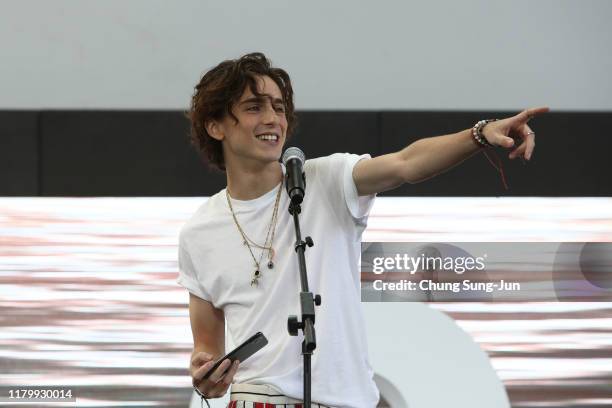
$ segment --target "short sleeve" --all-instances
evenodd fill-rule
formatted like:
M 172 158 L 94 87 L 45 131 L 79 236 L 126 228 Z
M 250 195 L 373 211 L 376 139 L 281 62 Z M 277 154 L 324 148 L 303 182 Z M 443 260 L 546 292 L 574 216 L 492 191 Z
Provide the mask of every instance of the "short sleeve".
M 358 155 L 346 153 L 336 153 L 329 156 L 313 159 L 306 162 L 306 180 L 313 180 L 321 190 L 317 194 L 329 204 L 329 209 L 335 213 L 338 220 L 345 224 L 349 222 L 358 227 L 357 233 L 361 233 L 366 226 L 369 213 L 373 205 L 376 194 L 359 197 L 353 177 L 354 166 L 361 160 L 367 160 L 371 158 L 368 154 Z M 312 199 L 311 195 L 306 197 Z
M 360 155 L 347 154 L 345 165 L 344 167 L 343 182 L 344 195 L 347 207 L 352 217 L 357 220 L 367 217 L 373 206 L 376 194 L 364 196 L 359 196 L 356 187 L 353 176 L 353 171 L 354 167 L 359 161 L 372 159 L 369 154 Z
M 197 277 L 198 275 L 187 247 L 186 243 L 181 236 L 179 240 L 178 257 L 179 272 L 178 274 L 177 283 L 185 288 L 191 293 L 206 301 L 212 302 L 210 295 L 200 283 Z

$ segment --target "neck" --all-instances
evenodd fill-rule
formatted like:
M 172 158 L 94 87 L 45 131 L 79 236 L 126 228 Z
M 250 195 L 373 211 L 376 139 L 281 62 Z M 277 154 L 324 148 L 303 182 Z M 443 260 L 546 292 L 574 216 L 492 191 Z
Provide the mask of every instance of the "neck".
M 261 196 L 270 191 L 282 180 L 282 171 L 280 163 L 276 162 L 272 162 L 264 165 L 255 167 L 235 166 L 226 166 L 227 182 L 227 189 L 231 197 L 238 200 L 251 200 Z

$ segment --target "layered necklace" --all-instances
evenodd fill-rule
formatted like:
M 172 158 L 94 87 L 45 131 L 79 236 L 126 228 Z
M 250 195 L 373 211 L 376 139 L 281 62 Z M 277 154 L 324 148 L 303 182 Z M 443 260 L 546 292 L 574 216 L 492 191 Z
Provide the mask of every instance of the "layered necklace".
M 258 244 L 247 236 L 240 224 L 233 209 L 228 191 L 226 187 L 226 194 L 227 202 L 231 212 L 235 224 L 242 237 L 244 246 L 246 245 L 254 262 L 255 271 L 253 273 L 251 281 L 251 286 L 257 286 L 261 275 L 261 264 L 265 253 L 267 252 L 268 256 L 268 261 L 267 265 L 268 269 L 272 269 L 274 266 L 273 258 L 274 259 L 275 252 L 272 246 L 274 238 L 278 214 L 279 205 L 282 189 L 282 184 L 278 189 L 278 191 L 271 219 L 268 228 L 264 244 L 262 245 Z M 254 253 L 254 248 L 262 249 L 258 261 Z

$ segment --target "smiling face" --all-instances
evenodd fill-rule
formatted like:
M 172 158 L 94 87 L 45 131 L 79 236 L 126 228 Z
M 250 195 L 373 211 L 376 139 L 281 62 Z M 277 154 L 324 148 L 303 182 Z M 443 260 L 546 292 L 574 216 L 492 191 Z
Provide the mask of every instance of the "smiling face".
M 230 115 L 226 115 L 222 120 L 211 122 L 207 127 L 209 134 L 216 139 L 222 141 L 225 164 L 228 169 L 235 165 L 259 166 L 271 164 L 279 160 L 286 137 L 288 123 L 285 113 L 285 106 L 280 89 L 274 81 L 268 76 L 259 76 L 257 80 L 257 90 L 260 95 L 255 95 L 247 85 L 238 102 L 232 107 L 232 111 L 237 120 L 237 123 Z

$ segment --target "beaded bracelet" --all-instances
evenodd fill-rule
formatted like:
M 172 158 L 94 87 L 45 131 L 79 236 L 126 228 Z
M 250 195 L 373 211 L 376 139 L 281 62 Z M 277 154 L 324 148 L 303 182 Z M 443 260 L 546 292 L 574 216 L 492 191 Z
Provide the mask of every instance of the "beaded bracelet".
M 492 146 L 484 136 L 482 133 L 482 129 L 483 129 L 485 125 L 491 122 L 497 121 L 499 119 L 485 119 L 480 121 L 476 123 L 472 129 L 472 135 L 474 139 L 480 147 L 490 147 Z
M 472 135 L 474 140 L 478 146 L 482 148 L 490 147 L 493 145 L 483 136 L 482 130 L 486 124 L 499 120 L 500 119 L 487 119 L 478 121 L 472 129 Z M 485 150 L 484 154 L 487 159 L 500 174 L 501 179 L 504 187 L 507 191 L 509 188 L 506 179 L 501 159 L 491 150 L 490 152 L 495 160 L 495 161 L 490 157 L 487 150 Z

